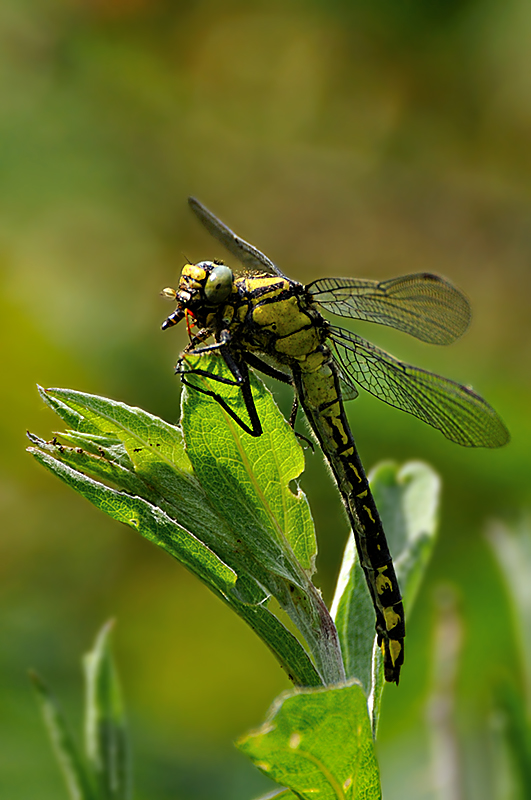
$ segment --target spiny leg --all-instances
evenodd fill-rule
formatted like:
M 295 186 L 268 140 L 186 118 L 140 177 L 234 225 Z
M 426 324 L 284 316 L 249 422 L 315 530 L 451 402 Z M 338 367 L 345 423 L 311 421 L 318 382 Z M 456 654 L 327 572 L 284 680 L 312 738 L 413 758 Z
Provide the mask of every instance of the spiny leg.
M 181 380 L 184 384 L 205 395 L 213 398 L 224 410 L 245 432 L 254 437 L 260 436 L 263 431 L 252 394 L 247 365 L 244 360 L 238 361 L 224 342 L 220 342 L 204 348 L 199 348 L 192 353 L 193 355 L 218 350 L 233 376 L 233 380 L 199 368 L 194 368 L 184 371 L 183 367 L 184 359 L 179 360 L 176 370 L 181 376 Z M 252 426 L 247 425 L 228 404 L 223 397 L 216 392 L 199 386 L 191 382 L 185 377 L 187 373 L 191 375 L 202 376 L 225 385 L 230 385 L 240 387 L 246 409 Z
M 279 370 L 274 367 L 253 354 L 248 352 L 244 354 L 244 359 L 249 365 L 267 375 L 294 388 L 292 377 L 286 373 Z M 290 416 L 289 423 L 297 438 L 308 444 L 312 451 L 315 452 L 314 443 L 306 436 L 295 431 L 294 427 L 299 405 L 297 394 L 295 393 Z

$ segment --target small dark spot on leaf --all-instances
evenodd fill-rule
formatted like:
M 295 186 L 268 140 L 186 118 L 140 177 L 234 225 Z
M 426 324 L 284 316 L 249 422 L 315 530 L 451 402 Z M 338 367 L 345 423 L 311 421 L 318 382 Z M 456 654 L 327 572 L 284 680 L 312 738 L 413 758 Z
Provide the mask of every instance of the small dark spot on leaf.
M 134 448 L 133 451 L 134 452 L 136 453 L 141 451 L 144 448 Z
M 77 448 L 76 451 L 79 454 L 83 454 L 83 449 L 81 448 Z

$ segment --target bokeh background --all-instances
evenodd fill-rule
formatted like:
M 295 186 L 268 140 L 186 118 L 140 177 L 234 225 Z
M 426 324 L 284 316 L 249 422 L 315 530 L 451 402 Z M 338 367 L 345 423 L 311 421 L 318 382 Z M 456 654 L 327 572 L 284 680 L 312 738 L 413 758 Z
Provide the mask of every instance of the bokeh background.
M 184 261 L 226 256 L 189 213 L 185 197 L 194 194 L 303 283 L 326 274 L 381 278 L 427 269 L 456 281 L 473 301 L 474 321 L 464 339 L 447 349 L 434 348 L 361 324 L 357 330 L 406 359 L 475 387 L 499 410 L 512 432 L 512 444 L 499 451 L 468 451 L 446 442 L 440 434 L 371 398 L 361 397 L 350 406 L 350 417 L 363 459 L 369 467 L 382 459 L 428 459 L 442 475 L 444 488 L 439 545 L 409 624 L 407 659 L 399 689 L 387 688 L 378 747 L 386 800 L 515 797 L 495 697 L 500 675 L 520 682 L 519 642 L 499 568 L 484 534 L 493 519 L 517 524 L 529 503 L 531 378 L 531 7 L 523 0 L 306 0 L 2 0 L 0 7 L 0 325 L 2 330 L 0 671 L 0 795 L 11 800 L 66 798 L 28 685 L 26 668 L 38 668 L 57 692 L 76 732 L 81 724 L 81 658 L 104 619 L 117 618 L 115 642 L 132 732 L 137 800 L 246 800 L 269 786 L 232 746 L 232 739 L 257 724 L 287 681 L 269 653 L 245 626 L 170 558 L 94 510 L 31 460 L 24 452 L 26 427 L 48 439 L 58 423 L 37 396 L 36 383 L 104 394 L 176 421 L 179 415 L 179 384 L 172 371 L 186 331 L 160 332 L 160 323 L 172 309 L 158 291 L 175 283 Z M 309 458 L 305 481 L 320 538 L 319 584 L 330 599 L 347 529 L 335 490 L 318 455 Z M 443 794 L 451 770 L 454 794 Z

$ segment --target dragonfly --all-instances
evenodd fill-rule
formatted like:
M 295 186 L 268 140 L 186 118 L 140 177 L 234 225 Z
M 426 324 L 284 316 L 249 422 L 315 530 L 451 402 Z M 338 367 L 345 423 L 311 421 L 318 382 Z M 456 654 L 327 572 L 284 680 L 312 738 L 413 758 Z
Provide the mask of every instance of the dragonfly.
M 261 436 L 262 426 L 253 399 L 249 375 L 249 367 L 294 387 L 295 397 L 290 421 L 293 426 L 299 404 L 334 476 L 352 528 L 361 564 L 375 611 L 377 643 L 381 649 L 385 681 L 398 683 L 404 659 L 405 618 L 401 594 L 383 527 L 345 412 L 344 401 L 357 397 L 359 388 L 439 429 L 450 440 L 466 447 L 502 447 L 509 439 L 509 432 L 493 408 L 471 388 L 401 361 L 351 331 L 333 325 L 322 315 L 323 310 L 342 317 L 386 325 L 429 343 L 445 345 L 454 341 L 466 331 L 471 315 L 469 302 L 461 291 L 441 276 L 424 272 L 381 281 L 352 278 L 322 278 L 305 285 L 287 277 L 266 255 L 237 235 L 199 201 L 190 196 L 189 205 L 202 224 L 243 266 L 242 274 L 236 274 L 222 261 L 204 261 L 183 266 L 178 289 L 166 288 L 162 294 L 176 302 L 176 308 L 162 324 L 163 331 L 186 319 L 190 338 L 176 368 L 185 384 L 215 399 L 249 436 Z M 201 388 L 186 378 L 191 372 L 240 389 L 249 421 L 242 420 L 215 389 Z M 185 356 L 218 352 L 229 371 L 218 375 L 186 364 Z M 198 329 L 193 335 L 190 325 Z

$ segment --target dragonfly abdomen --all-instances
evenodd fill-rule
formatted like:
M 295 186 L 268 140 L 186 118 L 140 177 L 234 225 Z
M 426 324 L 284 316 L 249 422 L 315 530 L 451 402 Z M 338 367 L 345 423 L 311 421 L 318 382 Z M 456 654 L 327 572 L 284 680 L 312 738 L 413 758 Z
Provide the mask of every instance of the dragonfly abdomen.
M 376 613 L 376 628 L 379 644 L 382 650 L 386 680 L 398 683 L 401 668 L 404 658 L 404 645 L 405 627 L 403 606 L 399 587 L 380 517 L 347 420 L 341 396 L 339 376 L 328 349 L 325 345 L 321 349 L 321 365 L 312 371 L 307 371 L 296 365 L 292 366 L 295 385 L 303 408 L 333 472 L 345 505 L 354 534 L 361 565 L 363 569 Z

